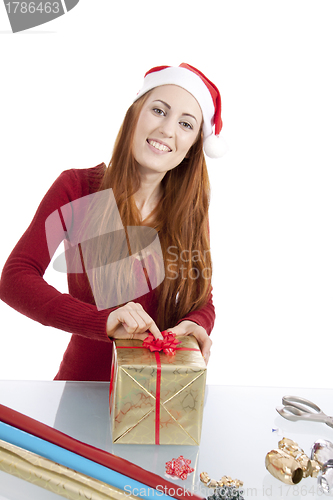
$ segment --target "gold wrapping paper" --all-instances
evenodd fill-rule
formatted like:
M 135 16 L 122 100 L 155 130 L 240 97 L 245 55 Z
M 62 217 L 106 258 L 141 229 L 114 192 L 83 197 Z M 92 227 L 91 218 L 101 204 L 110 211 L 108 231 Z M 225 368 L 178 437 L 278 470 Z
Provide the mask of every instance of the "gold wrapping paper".
M 121 490 L 98 480 L 68 468 L 4 441 L 0 440 L 0 470 L 25 480 L 59 495 L 71 500 L 108 500 L 112 499 L 117 500 L 124 500 L 125 493 Z M 133 500 L 138 499 L 133 495 L 126 493 L 126 498 Z
M 114 372 L 111 382 L 111 395 L 110 399 L 112 427 L 112 439 L 114 443 L 129 444 L 156 444 L 156 431 L 155 426 L 157 387 L 157 361 L 154 353 L 145 348 L 140 348 L 143 342 L 139 340 L 116 340 L 115 344 L 113 364 Z M 159 433 L 159 444 L 172 445 L 199 445 L 200 441 L 206 380 L 206 366 L 197 342 L 193 336 L 182 337 L 176 339 L 182 342 L 177 347 L 194 350 L 176 350 L 175 355 L 169 356 L 161 352 L 159 353 L 161 364 Z

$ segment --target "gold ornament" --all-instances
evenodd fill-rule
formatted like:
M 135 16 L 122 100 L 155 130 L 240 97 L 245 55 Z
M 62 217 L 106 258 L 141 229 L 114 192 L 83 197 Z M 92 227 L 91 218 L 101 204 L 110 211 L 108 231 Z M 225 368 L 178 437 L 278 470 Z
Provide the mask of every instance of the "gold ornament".
M 312 470 L 311 477 L 316 478 L 317 478 L 318 475 L 321 469 L 321 465 L 315 460 L 311 460 Z
M 276 478 L 287 484 L 296 484 L 301 481 L 301 479 L 310 476 L 316 478 L 321 470 L 321 465 L 315 460 L 311 460 L 300 447 L 297 443 L 285 437 L 278 442 L 278 449 L 272 450 L 266 455 L 265 464 L 268 471 Z
M 243 486 L 243 482 L 237 479 L 233 479 L 229 476 L 224 476 L 218 481 L 214 480 L 209 477 L 207 472 L 203 472 L 201 473 L 200 474 L 200 479 L 207 487 L 215 489 L 217 488 L 221 488 L 226 486 L 229 487 L 239 488 L 239 487 Z
M 200 474 L 200 480 L 205 484 L 207 484 L 210 480 L 209 476 L 208 476 L 207 472 L 203 472 L 201 473 Z
M 298 444 L 290 439 L 284 437 L 283 439 L 279 441 L 278 445 L 279 449 L 284 451 L 296 459 L 299 463 L 302 469 L 304 478 L 312 475 L 312 465 L 311 461 L 304 451 L 300 448 Z
M 276 450 L 271 450 L 266 456 L 265 461 L 265 465 L 267 469 L 273 476 L 286 484 L 293 485 L 298 484 L 301 480 L 303 476 L 303 471 L 300 465 L 293 456 L 290 455 L 283 450 L 278 449 Z

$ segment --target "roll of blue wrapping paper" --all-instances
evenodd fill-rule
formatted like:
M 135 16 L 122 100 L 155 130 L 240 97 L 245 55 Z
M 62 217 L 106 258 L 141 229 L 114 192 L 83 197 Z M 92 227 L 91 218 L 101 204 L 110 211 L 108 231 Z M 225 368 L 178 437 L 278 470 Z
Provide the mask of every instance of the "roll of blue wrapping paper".
M 128 493 L 138 496 L 146 500 L 150 500 L 156 496 L 160 499 L 165 500 L 174 500 L 173 498 L 163 493 L 163 491 L 156 490 L 126 476 L 62 448 L 2 422 L 0 422 L 0 439 L 29 451 L 35 453 L 55 462 L 70 468 L 123 490 L 125 495 Z
M 174 483 L 143 468 L 125 459 L 112 454 L 106 451 L 77 440 L 70 436 L 65 434 L 58 430 L 12 409 L 0 404 L 0 421 L 41 439 L 72 452 L 132 479 L 159 491 L 163 491 L 165 495 L 172 497 L 179 500 L 204 500 L 202 496 L 191 492 L 183 488 L 176 488 Z

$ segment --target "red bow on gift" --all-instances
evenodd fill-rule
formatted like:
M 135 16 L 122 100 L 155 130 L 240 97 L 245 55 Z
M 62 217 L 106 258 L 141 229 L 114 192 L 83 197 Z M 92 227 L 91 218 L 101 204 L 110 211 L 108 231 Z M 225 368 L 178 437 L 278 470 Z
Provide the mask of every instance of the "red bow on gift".
M 194 470 L 191 466 L 190 468 L 191 460 L 186 459 L 182 456 L 179 456 L 176 460 L 174 457 L 171 461 L 167 462 L 166 463 L 166 473 L 172 475 L 170 476 L 175 476 L 179 477 L 183 480 L 185 480 L 186 479 L 188 474 L 194 471 Z
M 173 333 L 166 331 L 162 331 L 163 340 L 159 339 L 155 339 L 155 338 L 150 332 L 147 338 L 143 342 L 143 347 L 148 348 L 151 352 L 158 351 L 162 351 L 168 355 L 175 355 L 175 350 L 177 346 L 181 342 L 176 340 L 175 336 Z

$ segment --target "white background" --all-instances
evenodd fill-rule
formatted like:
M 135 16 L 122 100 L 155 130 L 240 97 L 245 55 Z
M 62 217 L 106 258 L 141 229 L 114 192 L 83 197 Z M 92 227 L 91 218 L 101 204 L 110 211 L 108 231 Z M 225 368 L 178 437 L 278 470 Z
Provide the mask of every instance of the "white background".
M 284 0 L 174 1 L 162 2 L 142 1 L 81 0 L 73 10 L 52 22 L 21 33 L 12 34 L 4 5 L 0 3 L 1 99 L 0 131 L 1 199 L 1 227 L 0 268 L 31 220 L 41 199 L 56 177 L 65 169 L 90 167 L 109 161 L 115 136 L 125 112 L 141 85 L 144 72 L 156 65 L 175 65 L 186 62 L 199 68 L 220 88 L 222 98 L 223 134 L 230 146 L 227 155 L 221 160 L 208 160 L 212 191 L 210 215 L 212 252 L 214 267 L 214 296 L 217 318 L 212 337 L 214 343 L 208 373 L 209 384 L 322 387 L 332 387 L 332 303 L 333 295 L 332 174 L 333 100 L 332 52 L 333 44 L 333 1 Z M 1 302 L 0 379 L 52 380 L 56 373 L 70 334 L 42 326 L 21 315 Z M 66 278 L 49 267 L 45 278 L 60 290 L 66 292 Z

